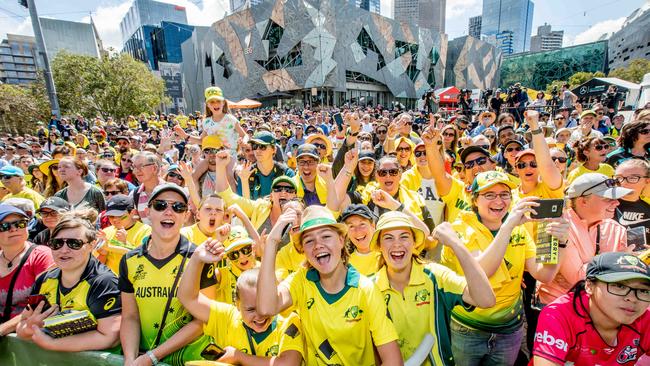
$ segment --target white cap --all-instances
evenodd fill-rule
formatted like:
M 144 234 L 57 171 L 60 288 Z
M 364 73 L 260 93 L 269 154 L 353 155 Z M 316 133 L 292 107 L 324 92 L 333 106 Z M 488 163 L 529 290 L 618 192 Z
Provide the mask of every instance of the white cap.
M 575 198 L 592 194 L 605 198 L 614 199 L 619 199 L 634 191 L 631 189 L 620 187 L 616 182 L 616 181 L 600 173 L 586 173 L 576 178 L 572 184 L 567 188 L 567 198 Z

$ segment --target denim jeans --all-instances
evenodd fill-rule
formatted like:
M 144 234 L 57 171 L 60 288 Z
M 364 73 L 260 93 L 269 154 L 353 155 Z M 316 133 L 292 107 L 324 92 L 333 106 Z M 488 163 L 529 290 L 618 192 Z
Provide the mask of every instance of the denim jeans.
M 506 334 L 490 333 L 479 330 L 471 329 L 461 324 L 454 320 L 451 321 L 451 333 L 452 351 L 456 366 L 511 366 L 515 364 L 521 345 L 524 334 L 523 325 L 519 328 L 511 333 Z

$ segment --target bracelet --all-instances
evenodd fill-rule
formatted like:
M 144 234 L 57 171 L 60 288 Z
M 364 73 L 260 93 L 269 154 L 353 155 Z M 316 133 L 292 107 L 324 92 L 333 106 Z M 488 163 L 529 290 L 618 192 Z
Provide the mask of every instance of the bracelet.
M 350 129 L 349 128 L 346 132 L 346 136 L 357 137 L 359 133 L 359 131 L 355 132 L 357 133 L 352 133 Z
M 150 359 L 152 363 L 152 365 L 156 365 L 160 362 L 159 361 L 155 355 L 151 350 L 150 350 L 146 352 L 146 354 Z
M 568 241 L 567 241 L 563 243 L 558 243 L 558 247 L 561 248 L 566 248 L 568 243 Z
M 543 133 L 543 130 L 542 129 L 538 127 L 539 128 L 530 131 L 532 135 L 538 135 Z
M 346 177 L 347 176 L 349 177 L 352 176 L 353 173 L 347 170 L 345 170 Z

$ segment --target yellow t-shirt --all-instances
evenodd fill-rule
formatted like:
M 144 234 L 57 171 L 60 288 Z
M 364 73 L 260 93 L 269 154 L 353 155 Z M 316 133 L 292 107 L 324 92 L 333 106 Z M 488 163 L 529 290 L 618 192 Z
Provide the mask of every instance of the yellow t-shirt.
M 234 298 L 236 287 L 236 283 L 238 278 L 242 273 L 240 269 L 232 264 L 228 263 L 225 267 L 218 268 L 219 274 L 219 281 L 217 284 L 217 295 L 216 300 L 220 302 L 233 305 L 235 303 Z
M 398 339 L 395 327 L 387 316 L 385 303 L 379 290 L 370 279 L 361 275 L 352 266 L 348 266 L 344 289 L 336 294 L 327 294 L 320 285 L 319 273 L 314 269 L 303 269 L 292 274 L 280 284 L 290 291 L 292 301 L 302 321 L 307 347 L 307 353 L 305 357 L 305 365 L 345 365 L 366 366 L 375 365 L 373 345 L 380 346 Z
M 454 222 L 462 211 L 471 211 L 471 195 L 466 189 L 464 183 L 460 180 L 456 178 L 452 178 L 452 184 L 450 190 L 447 195 L 441 196 L 441 198 L 445 204 L 446 209 L 445 216 L 445 221 Z
M 232 305 L 214 301 L 210 305 L 210 313 L 208 322 L 204 326 L 204 333 L 212 337 L 216 345 L 222 349 L 228 346 L 232 346 L 244 353 L 261 357 L 269 357 L 278 356 L 283 352 L 292 350 L 299 352 L 304 358 L 304 345 L 300 320 L 294 313 L 287 318 L 276 316 L 267 330 L 257 334 L 244 324 L 240 312 Z
M 216 238 L 216 232 L 209 237 L 201 231 L 197 223 L 193 225 L 188 227 L 183 227 L 181 230 L 181 235 L 185 236 L 190 242 L 198 246 L 205 242 L 209 238 Z
M 279 250 L 276 257 L 276 276 L 279 280 L 283 280 L 291 274 L 295 272 L 304 267 L 303 265 L 305 261 L 305 256 L 297 251 L 294 245 L 290 242 Z
M 487 332 L 502 333 L 515 329 L 520 326 L 523 319 L 523 311 L 521 291 L 521 284 L 526 260 L 535 257 L 536 251 L 534 242 L 524 226 L 518 226 L 513 231 L 501 265 L 489 279 L 496 296 L 496 305 L 488 309 L 477 309 L 470 313 L 463 309 L 456 307 L 451 315 L 454 319 L 472 328 L 482 330 Z M 495 238 L 492 232 L 479 221 L 477 215 L 473 212 L 463 212 L 452 225 L 470 252 L 474 255 L 486 250 Z M 445 246 L 442 253 L 441 263 L 450 268 L 458 274 L 463 275 L 461 266 L 453 252 Z
M 388 308 L 388 312 L 399 336 L 398 342 L 404 361 L 412 356 L 426 334 L 431 333 L 435 339 L 435 347 L 431 350 L 435 365 L 453 364 L 453 356 L 451 352 L 450 326 L 451 314 L 452 309 L 457 305 L 465 307 L 469 310 L 474 309 L 462 300 L 463 291 L 467 285 L 465 278 L 458 275 L 448 268 L 439 264 L 433 263 L 423 264 L 413 261 L 408 285 L 401 293 L 391 288 L 386 267 L 382 267 L 373 278 L 382 293 Z M 423 364 L 431 365 L 428 360 Z
M 22 191 L 16 194 L 9 193 L 1 200 L 4 201 L 10 198 L 22 198 L 30 200 L 34 203 L 35 210 L 38 210 L 40 208 L 40 204 L 44 201 L 44 197 L 40 194 L 30 188 L 25 187 Z
M 608 164 L 601 163 L 596 171 L 591 170 L 586 168 L 583 164 L 578 165 L 575 169 L 570 172 L 567 179 L 568 184 L 570 184 L 578 177 L 584 174 L 589 173 L 600 173 L 605 175 L 608 177 L 613 177 L 615 173 L 614 168 Z
M 119 242 L 115 237 L 117 230 L 114 226 L 110 226 L 103 229 L 104 233 L 106 234 L 107 246 L 106 248 L 108 251 L 105 265 L 109 267 L 115 274 L 119 274 L 119 264 L 122 257 L 125 254 L 131 249 L 133 249 L 143 244 L 145 238 L 151 234 L 151 227 L 137 220 L 134 225 L 130 228 L 127 231 L 126 243 Z
M 372 251 L 368 253 L 363 254 L 355 250 L 355 251 L 350 254 L 349 263 L 363 275 L 369 277 L 377 272 L 378 269 L 379 259 L 381 257 L 381 253 L 377 251 Z

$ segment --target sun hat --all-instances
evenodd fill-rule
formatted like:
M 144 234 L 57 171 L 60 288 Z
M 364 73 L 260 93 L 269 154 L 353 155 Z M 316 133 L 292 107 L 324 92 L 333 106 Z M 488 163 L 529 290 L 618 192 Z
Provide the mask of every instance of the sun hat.
M 412 230 L 414 235 L 413 253 L 418 254 L 424 248 L 424 234 L 422 230 L 415 226 L 409 216 L 402 212 L 398 211 L 391 211 L 385 213 L 379 217 L 376 226 L 375 231 L 371 240 L 370 245 L 371 250 L 379 251 L 379 236 L 381 235 L 381 231 L 386 230 L 400 228 L 408 228 Z
M 301 240 L 305 232 L 315 229 L 328 226 L 333 228 L 341 232 L 345 235 L 347 234 L 347 227 L 345 224 L 337 222 L 332 212 L 328 209 L 326 207 L 314 205 L 315 206 L 309 206 L 303 211 L 301 223 L 299 232 L 293 237 L 293 241 L 294 245 L 301 254 L 303 250 Z
M 326 151 L 329 156 L 332 152 L 332 143 L 330 139 L 328 137 L 321 133 L 316 133 L 314 134 L 310 134 L 310 135 L 306 137 L 305 142 L 309 144 L 313 144 L 315 139 L 319 139 L 323 140 L 323 141 L 326 146 Z
M 223 147 L 223 143 L 219 137 L 215 135 L 210 135 L 203 138 L 201 144 L 201 149 L 203 150 L 211 148 L 218 149 L 222 148 Z
M 503 184 L 507 186 L 511 189 L 518 187 L 505 173 L 497 171 L 488 171 L 486 172 L 482 172 L 477 175 L 474 180 L 469 190 L 473 193 L 477 193 L 492 187 L 498 184 Z
M 38 168 L 44 175 L 49 176 L 50 174 L 49 169 L 52 165 L 56 165 L 59 163 L 59 159 L 54 159 L 41 163 L 38 167 Z

